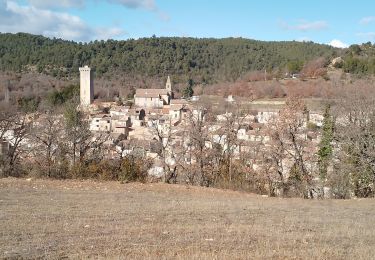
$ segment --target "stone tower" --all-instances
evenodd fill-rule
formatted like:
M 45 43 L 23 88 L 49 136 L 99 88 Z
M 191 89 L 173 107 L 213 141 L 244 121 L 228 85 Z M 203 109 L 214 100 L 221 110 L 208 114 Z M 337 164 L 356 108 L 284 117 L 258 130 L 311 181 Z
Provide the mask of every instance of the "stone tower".
M 166 88 L 171 96 L 172 93 L 172 87 L 171 83 L 170 76 L 168 76 L 166 84 Z
M 10 81 L 9 79 L 6 87 L 5 85 L 4 91 L 5 89 L 4 94 L 4 102 L 8 104 L 10 101 Z
M 80 74 L 80 103 L 82 106 L 86 106 L 91 104 L 93 100 L 94 96 L 94 89 L 91 69 L 87 66 L 85 66 L 79 68 Z

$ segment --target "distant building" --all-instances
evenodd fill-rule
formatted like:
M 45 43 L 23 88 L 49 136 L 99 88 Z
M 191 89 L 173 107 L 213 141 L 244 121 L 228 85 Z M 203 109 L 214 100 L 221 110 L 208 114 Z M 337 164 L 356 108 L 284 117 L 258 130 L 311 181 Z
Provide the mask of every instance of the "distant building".
M 169 108 L 169 114 L 170 118 L 174 121 L 178 121 L 182 120 L 184 116 L 187 112 L 188 106 L 188 102 L 185 100 L 181 99 L 177 99 L 175 100 L 171 100 Z
M 90 125 L 89 127 L 90 131 L 107 132 L 111 132 L 111 117 L 105 114 L 100 114 L 93 116 L 91 120 Z
M 168 76 L 165 89 L 137 89 L 134 98 L 135 105 L 138 107 L 147 108 L 163 108 L 164 105 L 169 105 L 170 101 L 173 97 L 172 87 L 170 77 Z
M 233 96 L 231 95 L 229 95 L 227 99 L 226 100 L 226 101 L 231 103 L 234 102 L 235 102 L 235 100 Z
M 256 116 L 256 120 L 258 123 L 265 124 L 272 120 L 272 119 L 277 117 L 279 115 L 279 111 L 277 110 L 270 110 L 268 111 L 258 111 L 257 115 Z
M 200 96 L 192 96 L 190 99 L 190 101 L 195 102 L 200 100 Z
M 91 104 L 93 100 L 94 96 L 94 87 L 93 82 L 92 73 L 91 69 L 87 66 L 79 68 L 80 74 L 80 104 L 83 106 L 87 106 Z

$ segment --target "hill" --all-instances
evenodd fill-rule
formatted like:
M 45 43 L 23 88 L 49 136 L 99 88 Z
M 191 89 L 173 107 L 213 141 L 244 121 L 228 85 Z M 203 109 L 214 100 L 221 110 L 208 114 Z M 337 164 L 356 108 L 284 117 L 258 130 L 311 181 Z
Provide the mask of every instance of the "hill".
M 368 75 L 375 75 L 375 44 L 371 44 L 371 42 L 369 42 L 359 45 L 355 44 L 350 46 L 346 51 L 344 57 L 344 62 L 342 66 L 344 71 L 348 73 L 356 74 L 361 76 Z
M 309 201 L 297 199 L 266 198 L 259 196 L 237 192 L 187 186 L 160 184 L 122 184 L 115 182 L 68 181 L 8 179 L 0 179 L 0 203 L 1 207 L 0 222 L 0 258 L 11 259 L 103 258 L 151 259 L 354 259 L 371 259 L 375 253 L 375 241 L 373 219 L 373 199 L 351 200 L 331 200 Z
M 173 76 L 177 82 L 185 82 L 190 78 L 199 83 L 213 83 L 236 80 L 242 75 L 250 71 L 263 70 L 283 72 L 286 67 L 293 70 L 299 70 L 304 63 L 319 57 L 331 58 L 340 54 L 341 50 L 332 47 L 311 42 L 268 42 L 239 38 L 211 39 L 154 37 L 135 40 L 117 41 L 113 40 L 84 43 L 80 43 L 58 39 L 52 39 L 40 36 L 23 33 L 13 34 L 0 34 L 0 71 L 31 72 L 38 72 L 62 79 L 69 79 L 76 78 L 78 74 L 78 68 L 83 65 L 88 65 L 95 68 L 97 77 L 111 78 L 121 74 L 145 77 L 164 77 L 168 74 Z

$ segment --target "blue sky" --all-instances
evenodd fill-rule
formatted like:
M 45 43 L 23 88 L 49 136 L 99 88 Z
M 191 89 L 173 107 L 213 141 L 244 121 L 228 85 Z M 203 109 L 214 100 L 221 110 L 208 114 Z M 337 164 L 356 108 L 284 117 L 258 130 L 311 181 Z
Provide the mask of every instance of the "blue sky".
M 316 0 L 312 1 L 280 0 L 258 1 L 244 0 L 99 0 L 0 0 L 0 32 L 26 32 L 78 41 L 88 41 L 98 39 L 124 39 L 155 36 L 213 37 L 217 38 L 230 37 L 239 37 L 273 41 L 288 40 L 311 41 L 345 47 L 350 44 L 370 41 L 375 42 L 375 1 L 367 0 L 350 1 L 346 0 Z

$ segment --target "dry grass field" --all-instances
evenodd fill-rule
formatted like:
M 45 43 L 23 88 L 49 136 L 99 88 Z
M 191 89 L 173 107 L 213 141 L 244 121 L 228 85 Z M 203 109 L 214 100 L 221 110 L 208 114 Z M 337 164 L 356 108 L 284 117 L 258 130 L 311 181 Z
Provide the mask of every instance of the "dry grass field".
M 299 199 L 287 199 L 269 198 L 237 192 L 194 187 L 160 184 L 122 184 L 114 182 L 99 183 L 88 181 L 81 182 L 77 181 L 26 180 L 10 179 L 0 179 L 0 258 L 16 259 L 23 258 L 29 259 L 40 258 L 55 259 L 70 258 L 135 259 L 357 259 L 372 259 L 375 254 L 375 200 L 326 201 L 311 201 Z

